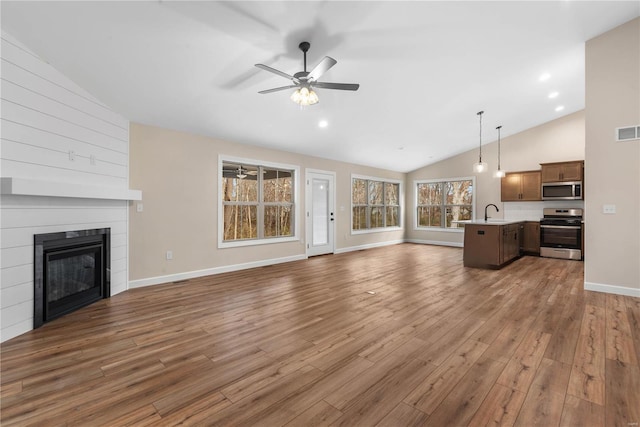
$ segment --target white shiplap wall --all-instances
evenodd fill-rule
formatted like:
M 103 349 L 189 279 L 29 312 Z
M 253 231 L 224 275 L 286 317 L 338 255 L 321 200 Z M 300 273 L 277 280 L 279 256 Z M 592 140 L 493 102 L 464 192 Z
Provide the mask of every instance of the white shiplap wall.
M 26 178 L 59 183 L 76 183 L 97 187 L 128 189 L 129 137 L 129 122 L 103 104 L 38 57 L 12 36 L 3 31 L 1 43 L 1 118 L 0 173 L 3 177 Z M 33 329 L 33 234 L 106 227 L 111 227 L 111 295 L 127 290 L 128 272 L 128 226 L 128 201 L 84 198 L 26 196 L 2 194 L 0 202 L 0 340 L 4 341 Z

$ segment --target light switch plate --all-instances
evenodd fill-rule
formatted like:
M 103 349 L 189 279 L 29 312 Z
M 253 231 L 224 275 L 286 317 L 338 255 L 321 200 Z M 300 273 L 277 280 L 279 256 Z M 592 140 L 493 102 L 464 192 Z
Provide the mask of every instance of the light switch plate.
M 607 204 L 603 205 L 603 213 L 606 214 L 615 214 L 616 212 L 616 205 L 610 204 Z
M 136 206 L 136 212 L 143 212 L 143 204 L 141 203 L 137 203 Z

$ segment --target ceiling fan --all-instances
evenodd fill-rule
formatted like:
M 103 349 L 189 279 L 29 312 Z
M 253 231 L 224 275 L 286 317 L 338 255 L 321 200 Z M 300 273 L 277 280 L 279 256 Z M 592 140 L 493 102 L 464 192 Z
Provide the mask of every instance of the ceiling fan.
M 299 44 L 299 49 L 303 52 L 304 64 L 304 70 L 291 75 L 263 64 L 255 64 L 255 66 L 266 71 L 273 73 L 291 80 L 294 84 L 261 91 L 257 93 L 265 94 L 293 88 L 297 88 L 291 96 L 292 100 L 301 106 L 312 105 L 319 101 L 318 97 L 313 88 L 317 88 L 341 90 L 355 91 L 359 89 L 359 84 L 321 82 L 317 80 L 327 71 L 337 63 L 336 59 L 326 56 L 308 73 L 306 55 L 310 47 L 310 43 L 305 41 Z
M 243 179 L 250 175 L 253 176 L 257 176 L 258 172 L 257 170 L 252 170 L 245 168 L 240 164 L 236 169 L 234 164 L 232 169 L 223 168 L 223 176 L 228 177 L 236 177 L 240 179 Z M 232 165 L 227 165 L 230 166 Z

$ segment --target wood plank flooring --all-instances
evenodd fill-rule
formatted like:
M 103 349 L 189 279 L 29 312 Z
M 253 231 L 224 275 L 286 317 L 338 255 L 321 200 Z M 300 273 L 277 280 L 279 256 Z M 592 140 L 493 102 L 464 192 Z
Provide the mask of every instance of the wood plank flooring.
M 640 299 L 583 291 L 583 263 L 526 256 L 497 272 L 462 267 L 462 249 L 410 244 L 401 245 L 313 258 L 307 260 L 131 290 L 76 312 L 1 344 L 1 425 L 132 426 L 208 425 L 215 426 L 563 426 L 637 426 L 640 420 Z

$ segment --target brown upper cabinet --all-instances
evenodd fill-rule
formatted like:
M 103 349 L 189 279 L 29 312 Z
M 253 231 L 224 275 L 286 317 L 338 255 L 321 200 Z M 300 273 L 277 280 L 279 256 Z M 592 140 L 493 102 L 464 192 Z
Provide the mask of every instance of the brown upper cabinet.
M 583 177 L 584 161 L 573 161 L 569 162 L 546 163 L 541 164 L 542 183 L 551 182 L 583 181 Z
M 541 201 L 541 171 L 525 171 L 523 172 L 516 172 L 506 173 L 505 177 L 501 178 L 501 201 Z

